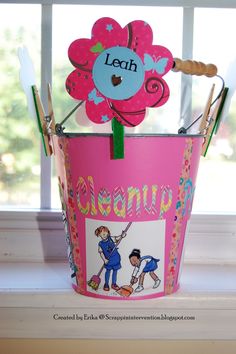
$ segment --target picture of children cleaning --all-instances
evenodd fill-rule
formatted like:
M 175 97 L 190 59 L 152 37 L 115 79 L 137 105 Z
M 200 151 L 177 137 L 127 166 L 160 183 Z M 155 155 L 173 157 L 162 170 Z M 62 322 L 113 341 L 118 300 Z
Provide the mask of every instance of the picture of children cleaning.
M 133 285 L 138 282 L 138 286 L 135 290 L 136 294 L 144 290 L 144 279 L 147 273 L 150 275 L 154 282 L 153 288 L 155 289 L 156 288 L 160 285 L 161 281 L 154 271 L 158 268 L 158 263 L 160 260 L 148 255 L 144 256 L 141 257 L 141 251 L 138 249 L 133 249 L 130 255 L 129 254 L 129 258 L 131 265 L 135 267 L 133 272 L 130 284 Z
M 95 231 L 95 236 L 102 238 L 98 244 L 98 251 L 104 263 L 104 268 L 106 269 L 105 276 L 105 281 L 103 289 L 105 292 L 110 290 L 109 284 L 111 272 L 112 270 L 112 277 L 111 288 L 115 290 L 119 290 L 119 286 L 117 284 L 117 273 L 121 266 L 121 257 L 118 251 L 117 245 L 120 243 L 121 239 L 126 236 L 126 231 L 122 231 L 121 235 L 117 236 L 111 236 L 110 230 L 105 226 L 99 226 Z

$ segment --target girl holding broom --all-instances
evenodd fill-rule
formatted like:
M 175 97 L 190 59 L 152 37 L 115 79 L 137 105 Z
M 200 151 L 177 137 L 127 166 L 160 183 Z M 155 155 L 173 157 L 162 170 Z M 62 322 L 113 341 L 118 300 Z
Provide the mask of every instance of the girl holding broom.
M 101 239 L 98 245 L 98 251 L 104 263 L 104 268 L 106 269 L 105 276 L 105 281 L 103 289 L 105 292 L 110 290 L 109 284 L 111 271 L 112 271 L 112 281 L 111 288 L 115 290 L 119 290 L 119 286 L 117 284 L 117 273 L 121 266 L 121 259 L 120 255 L 116 246 L 119 241 L 126 236 L 126 232 L 122 232 L 120 236 L 115 237 L 111 236 L 110 231 L 106 226 L 99 226 L 95 231 L 95 235 Z

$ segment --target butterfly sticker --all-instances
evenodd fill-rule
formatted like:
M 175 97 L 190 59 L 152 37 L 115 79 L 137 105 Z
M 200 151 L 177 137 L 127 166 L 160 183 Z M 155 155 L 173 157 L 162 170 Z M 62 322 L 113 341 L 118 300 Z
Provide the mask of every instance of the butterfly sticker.
M 89 101 L 93 101 L 95 105 L 97 105 L 105 100 L 103 99 L 105 98 L 98 96 L 97 95 L 97 90 L 94 88 L 88 95 L 88 99 Z
M 151 69 L 153 73 L 154 71 L 154 70 L 159 74 L 163 74 L 168 63 L 168 61 L 169 59 L 165 57 L 161 58 L 159 56 L 156 60 L 156 57 L 154 61 L 151 55 L 145 53 L 144 56 L 144 67 L 145 71 L 150 71 Z

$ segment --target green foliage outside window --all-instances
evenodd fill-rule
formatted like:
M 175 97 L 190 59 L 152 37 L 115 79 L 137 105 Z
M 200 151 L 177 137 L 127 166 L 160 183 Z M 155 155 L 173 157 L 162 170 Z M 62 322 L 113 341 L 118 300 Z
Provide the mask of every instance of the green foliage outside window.
M 30 118 L 27 108 L 26 99 L 19 82 L 19 64 L 17 56 L 17 50 L 19 43 L 23 43 L 27 42 L 30 55 L 33 47 L 36 53 L 34 61 L 36 71 L 39 72 L 40 62 L 39 64 L 40 53 L 38 33 L 32 34 L 22 27 L 14 29 L 8 28 L 1 34 L 0 41 L 0 153 L 0 205 L 21 205 L 33 207 L 39 207 L 40 173 L 40 138 L 36 121 Z M 64 85 L 65 79 L 69 71 L 71 70 L 70 63 L 57 65 L 56 59 L 53 68 L 53 79 L 52 83 L 53 103 L 56 121 L 59 122 L 73 109 L 76 103 L 68 97 Z M 231 154 L 219 154 L 216 159 L 231 161 L 236 161 L 236 106 L 233 102 L 226 124 L 222 125 L 221 130 L 213 143 L 213 147 L 217 145 L 217 140 L 224 138 L 231 150 Z M 68 122 L 67 126 L 68 130 L 79 131 L 73 116 Z

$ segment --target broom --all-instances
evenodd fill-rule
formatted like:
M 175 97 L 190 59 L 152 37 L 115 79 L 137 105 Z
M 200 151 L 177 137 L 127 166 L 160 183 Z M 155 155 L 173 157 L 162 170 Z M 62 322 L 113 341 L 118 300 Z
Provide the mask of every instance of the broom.
M 100 284 L 101 280 L 100 276 L 105 266 L 105 264 L 103 264 L 101 268 L 97 274 L 92 276 L 90 280 L 88 282 L 88 287 L 89 285 L 92 289 L 97 290 Z
M 87 284 L 93 289 L 96 290 L 98 290 L 101 280 L 100 276 L 105 266 L 105 262 L 97 274 L 92 276 L 90 280 L 89 280 Z M 121 241 L 122 239 L 122 237 L 121 237 L 115 246 L 112 250 L 112 251 L 109 258 L 110 258 L 114 250 L 118 248 L 117 247 Z M 122 231 L 122 234 L 127 232 L 130 227 L 132 223 L 133 222 L 129 222 L 124 231 Z

